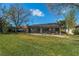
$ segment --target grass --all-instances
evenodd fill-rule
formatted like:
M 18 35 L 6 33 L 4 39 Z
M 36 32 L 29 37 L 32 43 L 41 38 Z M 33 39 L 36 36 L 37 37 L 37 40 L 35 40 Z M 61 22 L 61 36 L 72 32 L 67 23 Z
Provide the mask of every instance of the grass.
M 28 34 L 0 34 L 0 55 L 5 56 L 54 56 L 52 55 L 57 56 L 62 56 L 60 55 L 67 56 L 74 56 L 72 55 L 76 56 L 79 55 L 79 36 L 69 36 L 69 38 L 63 38 L 52 36 L 53 37 L 49 36 L 38 36 L 40 35 L 36 36 Z

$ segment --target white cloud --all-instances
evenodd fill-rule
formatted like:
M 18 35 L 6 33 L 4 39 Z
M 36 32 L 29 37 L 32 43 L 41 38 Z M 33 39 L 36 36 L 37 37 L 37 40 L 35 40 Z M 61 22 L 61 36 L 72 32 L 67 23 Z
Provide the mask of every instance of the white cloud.
M 59 18 L 58 21 L 64 20 L 63 19 L 63 18 Z
M 38 9 L 30 9 L 32 15 L 35 16 L 44 16 L 44 13 Z
M 65 14 L 66 12 L 66 10 L 63 10 L 62 13 Z

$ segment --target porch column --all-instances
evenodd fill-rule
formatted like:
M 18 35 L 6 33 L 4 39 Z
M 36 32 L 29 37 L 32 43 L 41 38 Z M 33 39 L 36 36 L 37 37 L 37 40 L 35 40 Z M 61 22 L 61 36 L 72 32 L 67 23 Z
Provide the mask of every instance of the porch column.
M 52 29 L 50 28 L 49 28 L 49 32 L 50 34 Z
M 42 27 L 41 29 L 40 27 L 40 33 L 44 32 L 43 31 Z
M 56 32 L 54 27 L 53 30 L 54 34 Z
M 61 28 L 59 28 L 59 33 L 61 36 Z
M 33 32 L 31 27 L 31 34 Z

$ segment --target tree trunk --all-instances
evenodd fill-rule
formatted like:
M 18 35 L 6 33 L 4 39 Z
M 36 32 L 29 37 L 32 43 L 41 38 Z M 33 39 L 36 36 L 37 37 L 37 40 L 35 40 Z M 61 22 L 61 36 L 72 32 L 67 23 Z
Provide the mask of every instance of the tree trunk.
M 16 26 L 14 30 L 15 32 L 16 33 L 17 33 L 17 29 Z

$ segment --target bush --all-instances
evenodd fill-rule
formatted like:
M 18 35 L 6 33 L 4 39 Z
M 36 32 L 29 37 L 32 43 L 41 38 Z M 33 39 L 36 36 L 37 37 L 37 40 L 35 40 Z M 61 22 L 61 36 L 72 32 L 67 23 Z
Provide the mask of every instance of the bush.
M 74 31 L 73 29 L 73 33 L 76 35 L 79 35 L 79 29 L 75 29 Z
M 4 34 L 8 33 L 8 24 L 6 20 L 3 20 L 2 23 L 2 33 L 4 33 Z

